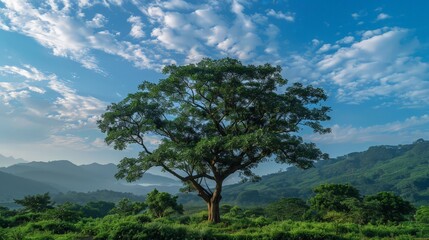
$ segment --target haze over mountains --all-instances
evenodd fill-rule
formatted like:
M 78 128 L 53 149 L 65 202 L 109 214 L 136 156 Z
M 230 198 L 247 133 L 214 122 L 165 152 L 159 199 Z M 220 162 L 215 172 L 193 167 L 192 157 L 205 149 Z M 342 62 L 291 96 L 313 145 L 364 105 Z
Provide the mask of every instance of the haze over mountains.
M 0 167 L 6 167 L 19 163 L 23 163 L 28 162 L 23 159 L 21 158 L 15 158 L 11 156 L 9 157 L 3 156 L 5 155 L 0 154 Z
M 181 183 L 170 178 L 146 173 L 142 179 L 137 182 L 131 183 L 116 180 L 114 176 L 117 171 L 115 164 L 108 164 L 104 165 L 96 163 L 78 166 L 66 160 L 58 160 L 60 161 L 19 163 L 8 167 L 0 168 L 0 202 L 4 202 L 13 201 L 14 198 L 19 198 L 31 194 L 48 192 L 53 193 L 74 191 L 77 192 L 84 192 L 100 190 L 111 190 L 119 192 L 129 192 L 139 195 L 143 195 L 155 188 L 167 192 L 176 193 Z
M 261 181 L 236 184 L 225 186 L 223 193 L 223 202 L 244 205 L 257 205 L 275 201 L 282 197 L 298 197 L 306 199 L 312 194 L 312 188 L 323 183 L 349 183 L 359 189 L 362 194 L 367 195 L 383 191 L 391 191 L 402 196 L 417 205 L 429 203 L 429 142 L 421 139 L 411 144 L 392 146 L 374 146 L 365 151 L 352 153 L 333 159 L 317 162 L 314 168 L 303 170 L 292 166 L 283 172 L 263 176 Z M 155 188 L 172 193 L 177 193 L 182 183 L 173 179 L 148 173 L 139 181 L 131 184 L 124 181 L 117 181 L 113 176 L 118 171 L 114 164 L 101 165 L 96 163 L 78 166 L 68 161 L 19 163 L 5 168 L 0 168 L 0 202 L 10 202 L 14 199 L 33 194 L 46 192 L 55 193 L 72 191 L 79 192 L 85 192 L 105 189 L 120 192 L 129 192 L 139 195 L 143 195 Z M 189 195 L 181 195 L 181 203 L 203 203 L 197 196 Z

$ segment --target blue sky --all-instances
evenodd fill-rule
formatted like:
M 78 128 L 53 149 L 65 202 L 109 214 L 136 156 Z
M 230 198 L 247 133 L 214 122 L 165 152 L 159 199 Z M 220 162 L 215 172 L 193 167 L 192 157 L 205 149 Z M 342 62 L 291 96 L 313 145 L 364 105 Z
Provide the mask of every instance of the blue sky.
M 196 62 L 203 57 L 219 58 L 232 56 L 248 64 L 268 63 L 283 66 L 283 76 L 291 82 L 298 81 L 324 88 L 330 97 L 326 104 L 332 107 L 332 120 L 325 124 L 333 129 L 331 134 L 320 136 L 303 131 L 304 138 L 317 144 L 332 156 L 365 150 L 370 145 L 411 143 L 419 138 L 429 139 L 429 50 L 428 1 L 321 1 L 280 0 L 274 1 L 246 1 L 242 0 L 206 1 L 70 0 L 27 1 L 23 0 L 0 0 L 0 154 L 33 161 L 67 159 L 76 163 L 111 162 L 117 163 L 122 157 L 135 155 L 139 149 L 134 146 L 120 153 L 103 144 L 103 135 L 96 127 L 96 121 L 109 103 L 119 101 L 129 93 L 134 91 L 142 80 L 155 81 L 163 77 L 159 70 L 170 63 L 183 64 Z M 260 172 L 278 172 L 278 166 L 264 165 Z M 150 139 L 153 146 L 157 145 L 158 139 Z

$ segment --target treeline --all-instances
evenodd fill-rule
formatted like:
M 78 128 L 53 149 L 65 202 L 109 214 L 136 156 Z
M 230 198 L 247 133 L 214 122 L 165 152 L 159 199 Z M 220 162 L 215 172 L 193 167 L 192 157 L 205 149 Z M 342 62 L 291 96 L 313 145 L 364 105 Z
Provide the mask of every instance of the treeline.
M 429 237 L 429 206 L 415 207 L 400 197 L 388 192 L 381 192 L 374 195 L 361 196 L 358 190 L 349 185 L 337 184 L 325 184 L 314 188 L 314 196 L 307 201 L 297 198 L 284 198 L 263 207 L 245 208 L 229 205 L 221 206 L 222 221 L 219 225 L 207 222 L 207 211 L 184 211 L 183 206 L 177 203 L 177 197 L 155 190 L 148 194 L 145 201 L 132 201 L 124 198 L 116 204 L 104 201 L 90 202 L 83 205 L 72 203 L 54 204 L 48 194 L 35 195 L 14 201 L 23 207 L 18 210 L 11 210 L 4 207 L 0 208 L 0 239 L 150 239 L 362 239 L 366 238 L 391 239 L 413 239 L 419 237 Z

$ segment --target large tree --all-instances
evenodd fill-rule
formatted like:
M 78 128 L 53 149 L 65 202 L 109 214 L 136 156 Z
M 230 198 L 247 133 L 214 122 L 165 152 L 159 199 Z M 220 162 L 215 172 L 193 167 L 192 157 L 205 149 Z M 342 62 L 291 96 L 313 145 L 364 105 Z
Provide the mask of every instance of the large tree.
M 198 63 L 181 66 L 172 65 L 164 67 L 163 73 L 169 76 L 156 84 L 145 81 L 136 93 L 129 94 L 123 101 L 109 105 L 98 124 L 101 131 L 107 134 L 105 141 L 116 149 L 123 150 L 130 144 L 138 144 L 143 148 L 137 158 L 124 158 L 118 166 L 119 170 L 115 177 L 133 181 L 140 178 L 150 168 L 159 167 L 181 180 L 188 190 L 195 190 L 208 205 L 208 221 L 220 222 L 219 207 L 223 183 L 229 175 L 239 172 L 244 179 L 257 179 L 252 171 L 259 163 L 269 160 L 296 165 L 301 168 L 311 168 L 314 161 L 328 157 L 312 143 L 307 143 L 297 134 L 305 126 L 317 133 L 324 134 L 330 130 L 322 126 L 321 121 L 329 120 L 328 112 L 331 108 L 320 105 L 327 97 L 322 89 L 295 83 L 286 87 L 287 80 L 282 77 L 280 67 L 268 64 L 256 66 L 252 65 L 244 65 L 238 60 L 227 58 L 218 60 L 204 59 Z M 152 144 L 154 139 L 158 139 L 160 144 Z

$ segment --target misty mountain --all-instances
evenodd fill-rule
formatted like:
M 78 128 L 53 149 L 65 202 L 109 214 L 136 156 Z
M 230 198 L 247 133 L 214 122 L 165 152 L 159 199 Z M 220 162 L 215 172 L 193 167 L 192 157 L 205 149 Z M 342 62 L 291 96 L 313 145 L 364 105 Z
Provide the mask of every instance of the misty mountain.
M 7 157 L 3 155 L 0 154 L 0 167 L 7 167 L 15 164 L 22 163 L 26 163 L 27 161 L 23 160 L 25 159 L 19 158 Z
M 394 146 L 374 146 L 365 151 L 352 153 L 333 159 L 317 162 L 313 168 L 306 170 L 290 167 L 284 172 L 263 176 L 261 181 L 255 183 L 251 182 L 226 186 L 223 192 L 223 201 L 243 205 L 252 205 L 271 202 L 283 197 L 298 197 L 306 199 L 312 195 L 312 188 L 323 183 L 348 183 L 360 190 L 361 194 L 365 195 L 374 194 L 381 191 L 390 191 L 400 195 L 415 204 L 428 204 L 429 200 L 429 142 L 421 139 L 411 144 Z
M 59 193 L 60 191 L 48 184 L 35 181 L 5 173 L 0 171 L 0 202 L 13 202 L 13 199 L 18 199 L 23 197 L 27 195 L 41 194 L 47 192 L 54 193 Z
M 47 187 L 43 191 L 30 192 L 29 190 L 28 194 L 47 192 L 85 192 L 101 190 L 109 190 L 119 192 L 129 192 L 139 195 L 143 195 L 156 188 L 161 191 L 176 193 L 180 187 L 181 183 L 170 178 L 147 173 L 138 182 L 132 183 L 127 183 L 123 180 L 117 181 L 114 176 L 117 171 L 115 164 L 108 164 L 104 165 L 95 163 L 93 164 L 78 166 L 66 160 L 58 160 L 60 161 L 42 162 L 33 162 L 16 164 L 8 167 L 0 168 L 0 172 L 14 176 L 20 179 L 25 179 L 29 185 L 35 184 L 34 181 Z M 0 188 L 11 187 L 10 191 L 1 191 L 1 193 L 7 192 L 15 198 L 19 195 L 21 191 L 15 183 L 15 180 L 0 181 Z M 14 188 L 20 190 L 15 192 Z
M 116 174 L 118 170 L 115 164 L 109 163 L 111 164 L 105 164 L 105 165 L 97 163 L 91 163 L 93 164 L 86 165 L 82 165 L 78 166 L 80 167 L 91 173 L 96 175 L 101 178 L 110 178 Z M 150 185 L 176 185 L 180 184 L 178 181 L 170 178 L 149 173 L 145 173 L 142 178 L 133 183 L 139 184 Z M 118 180 L 120 181 L 124 183 L 125 183 L 125 180 Z

